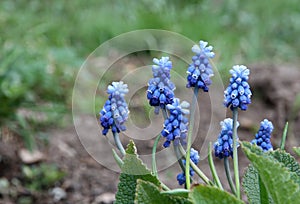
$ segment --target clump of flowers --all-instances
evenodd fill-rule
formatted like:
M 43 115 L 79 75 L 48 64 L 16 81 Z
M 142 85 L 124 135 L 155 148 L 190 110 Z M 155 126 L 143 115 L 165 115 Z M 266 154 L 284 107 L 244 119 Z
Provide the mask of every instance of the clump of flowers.
M 251 103 L 251 95 L 252 95 L 248 81 L 250 72 L 248 68 L 246 66 L 242 65 L 234 65 L 230 71 L 230 72 L 232 76 L 230 79 L 230 83 L 226 90 L 224 91 L 224 95 L 225 101 L 224 99 L 224 104 L 226 107 L 230 107 L 231 109 L 235 108 L 239 108 L 242 110 L 247 110 L 247 105 Z
M 192 47 L 192 51 L 196 54 L 192 57 L 192 62 L 189 66 L 187 72 L 188 76 L 187 77 L 188 84 L 187 82 L 187 87 L 196 87 L 202 89 L 206 92 L 209 90 L 209 86 L 212 82 L 210 78 L 211 77 L 213 76 L 213 72 L 212 67 L 209 60 L 215 56 L 214 52 L 212 52 L 213 48 L 212 46 L 208 46 L 207 47 L 208 43 L 204 41 L 200 41 L 199 45 L 195 45 Z
M 172 68 L 172 63 L 169 59 L 169 57 L 163 57 L 160 59 L 154 58 L 153 61 L 156 64 L 152 66 L 153 78 L 149 80 L 148 84 L 147 97 L 148 100 L 150 105 L 155 107 L 155 113 L 158 114 L 160 108 L 164 108 L 168 104 L 173 104 L 175 85 L 171 82 L 170 77 L 170 71 Z
M 129 112 L 127 104 L 124 98 L 125 94 L 127 94 L 129 90 L 127 84 L 125 84 L 121 81 L 119 82 L 112 82 L 112 85 L 109 85 L 107 89 L 107 93 L 109 94 L 109 98 L 108 99 L 105 103 L 103 108 L 100 112 L 100 123 L 103 128 L 102 134 L 105 136 L 108 132 L 110 128 L 113 133 L 118 133 L 121 131 L 125 131 L 126 129 L 125 125 L 124 124 L 125 122 L 128 118 L 128 114 Z
M 258 146 L 264 151 L 272 151 L 273 149 L 273 147 L 270 140 L 272 131 L 273 131 L 273 124 L 269 120 L 265 119 L 260 123 L 260 128 L 256 135 L 255 134 L 255 139 L 251 141 L 252 144 L 256 144 Z
M 191 148 L 190 158 L 193 162 L 193 163 L 197 165 L 199 163 L 200 157 L 198 151 L 193 148 Z M 179 184 L 180 185 L 181 185 L 185 184 L 186 180 L 185 174 L 184 172 L 177 174 L 177 180 Z M 190 169 L 190 174 L 192 177 L 195 173 L 193 169 L 191 167 Z M 182 160 L 184 165 L 185 165 L 186 161 L 187 160 Z
M 233 156 L 233 140 L 232 136 L 233 132 L 233 120 L 230 118 L 226 118 L 225 120 L 220 122 L 221 127 L 221 131 L 216 142 L 214 144 L 215 156 L 220 158 L 221 159 L 225 157 Z M 239 126 L 239 124 L 237 121 L 237 126 Z
M 189 110 L 187 108 L 189 107 L 189 103 L 185 101 L 184 100 L 181 104 L 179 99 L 175 98 L 173 104 L 169 104 L 165 107 L 169 110 L 169 117 L 165 120 L 164 124 L 164 128 L 161 133 L 162 136 L 166 138 L 166 140 L 163 145 L 165 147 L 169 147 L 171 142 L 173 141 L 175 145 L 182 144 L 180 145 L 185 145 L 186 143 L 186 139 L 188 127 L 188 119 L 184 116 L 188 114 L 189 114 Z
M 192 148 L 192 137 L 194 129 L 195 112 L 200 88 L 207 92 L 211 83 L 210 77 L 214 75 L 209 60 L 215 56 L 207 42 L 200 41 L 200 45 L 196 45 L 191 49 L 196 55 L 192 58 L 193 62 L 188 66 L 188 88 L 193 87 L 194 92 L 190 110 L 189 109 L 190 103 L 175 98 L 173 92 L 175 88 L 174 84 L 170 81 L 170 71 L 173 65 L 167 56 L 160 59 L 154 58 L 152 67 L 153 77 L 148 84 L 147 97 L 151 106 L 155 107 L 156 114 L 161 108 L 164 119 L 163 129 L 160 134 L 156 136 L 152 149 L 151 172 L 140 159 L 133 141 L 124 149 L 118 133 L 127 129 L 124 124 L 128 117 L 129 110 L 123 96 L 128 92 L 127 85 L 122 82 L 114 82 L 108 86 L 107 92 L 109 97 L 100 113 L 100 122 L 103 128 L 102 134 L 106 135 L 111 129 L 118 152 L 113 150 L 113 155 L 121 170 L 120 181 L 116 198 L 116 203 L 156 203 L 162 200 L 184 203 L 201 203 L 205 198 L 210 204 L 210 201 L 220 202 L 226 200 L 230 203 L 242 203 L 240 179 L 238 160 L 238 147 L 241 145 L 244 152 L 252 164 L 247 169 L 243 178 L 243 188 L 248 197 L 249 203 L 266 202 L 273 201 L 277 203 L 296 203 L 300 198 L 298 192 L 299 188 L 297 184 L 298 180 L 294 170 L 290 166 L 299 166 L 295 159 L 284 151 L 276 151 L 276 155 L 270 154 L 266 157 L 262 151 L 257 151 L 259 146 L 265 152 L 274 150 L 270 140 L 273 129 L 272 123 L 265 118 L 260 124 L 260 128 L 251 143 L 257 145 L 252 145 L 248 142 L 239 142 L 237 131 L 239 126 L 238 117 L 239 109 L 246 111 L 251 101 L 251 91 L 248 82 L 250 71 L 245 65 L 234 65 L 230 71 L 231 76 L 229 85 L 224 92 L 224 105 L 232 110 L 232 118 L 227 118 L 220 123 L 221 129 L 217 140 L 213 145 L 215 156 L 224 161 L 224 168 L 229 186 L 233 195 L 226 194 L 215 167 L 210 143 L 208 149 L 208 161 L 212 178 L 207 177 L 198 166 L 200 158 L 198 151 Z M 171 189 L 159 179 L 156 159 L 157 147 L 162 137 L 165 139 L 163 146 L 167 149 L 172 143 L 174 152 L 182 170 L 177 176 L 178 185 L 184 185 L 184 189 Z M 194 182 L 192 178 L 196 173 L 205 185 L 190 185 Z M 281 149 L 284 149 L 288 125 L 286 126 L 281 143 Z M 280 193 L 286 186 L 292 192 L 291 196 Z M 233 165 L 233 172 L 231 166 L 229 157 L 232 157 Z M 273 186 L 278 187 L 280 191 L 273 190 Z M 279 161 L 278 156 L 286 161 Z M 188 121 L 187 114 L 191 114 Z M 209 199 L 207 195 L 214 195 Z M 256 196 L 260 194 L 259 201 Z M 124 158 L 119 158 L 120 153 Z M 257 185 L 259 188 L 252 188 Z M 298 147 L 296 153 L 300 151 Z M 233 181 L 232 172 L 234 176 Z

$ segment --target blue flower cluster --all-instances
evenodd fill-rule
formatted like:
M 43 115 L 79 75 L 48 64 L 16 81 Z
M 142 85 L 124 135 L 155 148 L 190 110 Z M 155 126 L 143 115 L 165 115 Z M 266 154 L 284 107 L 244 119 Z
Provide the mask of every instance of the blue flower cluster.
M 167 104 L 173 104 L 175 86 L 170 80 L 170 71 L 172 68 L 172 63 L 173 62 L 169 61 L 169 57 L 162 57 L 160 60 L 156 58 L 153 59 L 153 62 L 156 64 L 152 66 L 153 78 L 149 80 L 148 84 L 147 97 L 148 100 L 150 105 L 156 107 L 155 111 L 158 115 L 159 109 L 160 107 L 164 109 Z
M 251 95 L 252 95 L 248 81 L 247 83 L 249 76 L 250 72 L 248 68 L 246 66 L 242 65 L 235 65 L 230 71 L 230 72 L 232 76 L 230 79 L 230 83 L 224 93 L 224 104 L 227 108 L 229 105 L 231 109 L 239 107 L 242 110 L 247 110 L 247 105 L 251 103 Z
M 186 139 L 188 127 L 188 119 L 184 115 L 189 114 L 189 110 L 186 108 L 190 107 L 188 102 L 184 101 L 180 104 L 180 100 L 178 98 L 174 98 L 174 102 L 171 104 L 173 105 L 169 104 L 165 107 L 169 110 L 170 116 L 165 120 L 164 124 L 164 128 L 161 132 L 162 136 L 166 138 L 166 140 L 163 145 L 165 148 L 170 146 L 170 144 L 173 140 L 175 145 L 182 144 L 182 145 L 186 145 Z
M 273 147 L 270 140 L 272 131 L 273 131 L 273 126 L 272 122 L 271 122 L 266 119 L 264 119 L 260 124 L 260 128 L 259 130 L 255 136 L 255 139 L 250 143 L 258 145 L 263 151 L 272 151 L 273 149 Z
M 200 41 L 199 44 L 201 46 L 195 45 L 192 48 L 192 50 L 196 55 L 192 57 L 192 61 L 193 61 L 189 66 L 187 72 L 188 76 L 187 77 L 188 84 L 187 82 L 187 87 L 197 87 L 203 89 L 206 93 L 209 89 L 209 84 L 210 86 L 212 82 L 210 78 L 212 75 L 213 77 L 213 72 L 212 67 L 209 61 L 209 59 L 214 57 L 215 56 L 214 52 L 212 52 L 213 47 L 212 46 L 208 46 L 207 47 L 208 43 L 204 41 Z
M 128 118 L 128 114 L 129 112 L 127 104 L 124 98 L 125 94 L 128 93 L 128 86 L 121 81 L 119 82 L 113 82 L 111 83 L 113 84 L 108 86 L 107 92 L 109 95 L 109 97 L 100 113 L 100 121 L 101 125 L 104 129 L 103 128 L 102 134 L 105 135 L 108 133 L 109 129 L 111 129 L 113 133 L 114 133 L 127 130 L 124 124 L 125 122 Z
M 225 157 L 233 156 L 233 141 L 232 137 L 233 131 L 233 120 L 230 118 L 226 118 L 225 120 L 220 122 L 221 127 L 221 131 L 218 137 L 218 139 L 214 144 L 215 156 L 220 158 L 221 159 Z M 237 121 L 237 126 L 238 128 L 239 124 Z
M 200 157 L 197 150 L 196 150 L 192 148 L 191 149 L 190 154 L 190 158 L 193 162 L 194 163 L 197 165 L 199 163 Z M 177 174 L 177 180 L 179 184 L 180 185 L 181 185 L 185 184 L 186 180 L 185 174 L 184 172 Z M 190 174 L 192 177 L 195 173 L 193 169 L 191 167 L 190 169 Z M 182 160 L 184 165 L 185 165 L 186 161 L 187 160 Z

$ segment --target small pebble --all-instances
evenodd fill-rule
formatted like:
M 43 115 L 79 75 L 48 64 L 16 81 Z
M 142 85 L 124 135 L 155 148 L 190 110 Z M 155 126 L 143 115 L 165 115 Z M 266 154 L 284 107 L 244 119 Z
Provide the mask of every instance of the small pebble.
M 111 193 L 107 192 L 109 193 L 104 193 L 96 197 L 93 203 L 91 204 L 112 204 L 115 200 L 115 194 Z
M 52 194 L 55 202 L 56 202 L 66 198 L 67 194 L 66 194 L 65 190 L 59 187 L 56 187 L 52 189 L 51 194 L 51 196 Z

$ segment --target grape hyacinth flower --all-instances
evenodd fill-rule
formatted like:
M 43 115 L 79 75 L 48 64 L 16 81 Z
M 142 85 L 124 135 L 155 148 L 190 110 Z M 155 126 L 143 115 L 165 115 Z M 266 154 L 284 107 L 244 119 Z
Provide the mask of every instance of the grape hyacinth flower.
M 193 148 L 191 148 L 191 151 L 190 158 L 196 166 L 199 163 L 200 157 L 198 153 L 198 151 Z M 181 185 L 185 184 L 186 180 L 185 174 L 184 172 L 177 174 L 177 180 L 179 184 L 180 185 Z M 195 173 L 193 169 L 191 167 L 190 169 L 190 174 L 192 177 Z M 182 159 L 184 166 L 186 162 L 186 160 L 183 159 L 183 161 Z
M 187 72 L 188 76 L 187 77 L 187 82 L 188 80 L 187 86 L 188 88 L 193 87 L 197 87 L 203 89 L 203 91 L 208 92 L 209 88 L 208 86 L 211 85 L 212 82 L 210 78 L 211 77 L 213 76 L 213 72 L 212 67 L 209 61 L 209 59 L 213 58 L 215 56 L 214 52 L 212 52 L 213 47 L 211 46 L 207 46 L 209 42 L 201 41 L 200 40 L 199 45 L 201 46 L 195 45 L 192 47 L 192 51 L 196 54 L 192 57 L 192 62 L 189 66 Z
M 107 92 L 109 95 L 109 97 L 100 113 L 100 120 L 101 126 L 104 128 L 101 134 L 106 135 L 108 132 L 110 128 L 113 133 L 118 133 L 121 131 L 125 131 L 126 129 L 125 125 L 124 124 L 128 118 L 129 111 L 128 108 L 127 104 L 124 98 L 125 94 L 127 94 L 129 90 L 127 84 L 125 84 L 121 81 L 119 82 L 113 82 L 111 83 L 113 84 L 108 86 Z
M 172 63 L 173 62 L 169 61 L 169 57 L 163 57 L 160 59 L 154 58 L 153 61 L 156 64 L 152 66 L 153 78 L 149 80 L 148 84 L 147 97 L 148 100 L 150 105 L 155 107 L 155 113 L 158 114 L 160 108 L 164 108 L 168 104 L 173 104 L 175 85 L 171 82 L 170 77 L 170 71 L 172 68 Z
M 273 131 L 273 124 L 269 120 L 265 119 L 260 123 L 260 128 L 256 135 L 255 134 L 255 139 L 250 143 L 255 144 L 258 146 L 264 151 L 272 151 L 273 149 L 273 147 L 270 140 L 272 131 Z
M 233 157 L 233 141 L 232 137 L 233 131 L 233 120 L 230 118 L 226 118 L 225 120 L 220 122 L 221 127 L 221 131 L 216 142 L 214 144 L 215 156 L 220 158 L 221 159 L 225 157 L 229 157 L 229 156 Z M 237 126 L 238 128 L 239 124 L 237 121 Z
M 189 107 L 189 103 L 185 101 L 184 100 L 181 104 L 179 98 L 174 98 L 174 102 L 171 104 L 173 105 L 169 104 L 165 107 L 169 110 L 170 114 L 169 117 L 165 120 L 164 125 L 164 129 L 162 130 L 161 135 L 166 138 L 166 140 L 163 145 L 165 148 L 170 146 L 170 144 L 173 140 L 175 145 L 182 144 L 182 145 L 186 145 L 186 139 L 188 127 L 187 128 L 188 123 L 188 119 L 184 116 L 188 114 L 189 114 L 189 110 L 187 108 Z
M 226 90 L 224 92 L 224 104 L 226 107 L 230 107 L 231 109 L 240 107 L 239 108 L 242 110 L 247 110 L 247 105 L 251 103 L 251 95 L 252 95 L 249 84 L 247 82 L 249 77 L 250 71 L 246 66 L 242 65 L 235 65 L 230 71 L 230 72 L 232 76 L 230 79 L 230 83 Z

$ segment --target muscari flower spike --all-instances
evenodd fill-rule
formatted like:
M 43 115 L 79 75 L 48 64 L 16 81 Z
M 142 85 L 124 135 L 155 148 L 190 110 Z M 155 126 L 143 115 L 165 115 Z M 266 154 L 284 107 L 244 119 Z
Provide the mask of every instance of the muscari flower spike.
M 155 64 L 152 66 L 153 78 L 149 80 L 148 84 L 147 97 L 148 100 L 150 105 L 155 107 L 155 113 L 158 114 L 160 108 L 165 108 L 167 104 L 173 104 L 175 85 L 171 82 L 170 77 L 170 71 L 172 68 L 172 63 L 169 59 L 169 57 L 163 57 L 160 59 L 154 58 L 153 61 Z
M 233 120 L 230 118 L 228 118 L 223 121 L 220 122 L 221 127 L 221 131 L 216 142 L 215 141 L 214 146 L 215 156 L 220 158 L 221 159 L 225 157 L 229 157 L 229 156 L 233 157 L 233 141 L 232 137 L 233 131 Z M 239 124 L 237 121 L 237 126 L 238 128 Z M 237 148 L 239 145 L 237 142 L 238 145 Z
M 249 77 L 250 71 L 246 66 L 242 65 L 235 65 L 230 71 L 230 72 L 232 76 L 230 79 L 230 83 L 226 90 L 224 92 L 224 104 L 226 107 L 230 107 L 231 109 L 240 107 L 239 108 L 242 110 L 247 110 L 247 105 L 251 103 L 251 95 L 252 95 L 249 84 L 247 82 Z
M 260 128 L 256 135 L 255 134 L 255 139 L 251 141 L 252 144 L 256 144 L 258 146 L 264 151 L 272 151 L 273 149 L 273 147 L 270 140 L 273 129 L 274 128 L 272 122 L 266 119 L 264 119 L 260 124 Z
M 192 47 L 192 51 L 196 54 L 192 57 L 192 62 L 189 66 L 187 72 L 188 76 L 187 77 L 187 82 L 188 80 L 187 86 L 188 88 L 193 87 L 197 87 L 203 89 L 206 93 L 209 89 L 208 85 L 209 86 L 212 82 L 210 78 L 214 75 L 213 72 L 212 67 L 209 61 L 209 59 L 213 58 L 215 56 L 214 52 L 212 52 L 213 47 L 211 46 L 207 46 L 209 42 L 201 41 L 200 40 L 199 45 L 201 46 L 195 45 Z
M 192 148 L 191 147 L 190 158 L 193 162 L 194 163 L 197 165 L 199 163 L 200 157 L 197 150 L 196 150 Z M 185 184 L 186 181 L 185 172 L 184 172 L 177 174 L 177 180 L 180 186 L 181 185 Z M 191 177 L 195 174 L 194 170 L 190 167 L 190 173 Z M 184 165 L 185 165 L 186 161 L 187 160 L 182 160 Z
M 184 100 L 181 104 L 179 99 L 178 98 L 174 98 L 174 102 L 171 104 L 173 105 L 169 104 L 165 107 L 170 111 L 169 117 L 165 120 L 164 125 L 164 129 L 161 131 L 161 135 L 166 138 L 166 140 L 163 145 L 165 148 L 169 147 L 171 142 L 172 142 L 173 140 L 175 145 L 182 144 L 183 146 L 186 145 L 186 139 L 188 127 L 188 119 L 184 116 L 188 114 L 189 114 L 189 110 L 186 108 L 189 108 L 190 104 Z
M 103 128 L 102 134 L 105 135 L 108 133 L 109 129 L 114 133 L 127 130 L 124 124 L 128 118 L 129 111 L 128 108 L 127 104 L 124 98 L 125 94 L 127 94 L 129 90 L 127 84 L 125 84 L 121 81 L 119 82 L 113 82 L 111 83 L 113 84 L 108 86 L 107 92 L 109 95 L 109 97 L 100 113 L 100 123 Z

